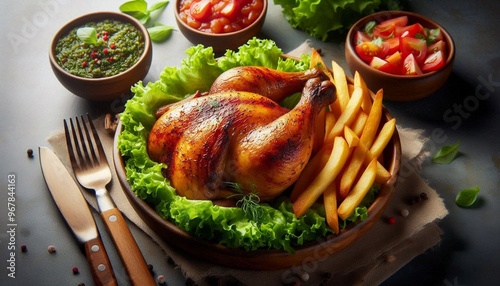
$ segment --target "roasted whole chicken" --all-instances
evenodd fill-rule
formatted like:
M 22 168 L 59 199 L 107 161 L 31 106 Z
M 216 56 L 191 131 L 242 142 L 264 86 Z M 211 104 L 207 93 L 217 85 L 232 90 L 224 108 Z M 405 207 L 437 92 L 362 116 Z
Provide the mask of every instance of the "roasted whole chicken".
M 148 137 L 148 151 L 150 159 L 167 164 L 164 174 L 169 180 L 179 195 L 192 199 L 225 200 L 238 193 L 258 195 L 261 201 L 270 200 L 277 196 L 294 183 L 310 158 L 312 150 L 314 134 L 314 121 L 321 108 L 335 101 L 335 87 L 319 69 L 313 69 L 303 72 L 287 73 L 260 67 L 238 67 L 225 72 L 214 82 L 209 92 L 201 93 L 179 102 L 161 108 L 157 120 Z M 281 107 L 277 102 L 290 95 L 302 91 L 300 102 L 291 110 Z M 233 187 L 239 186 L 238 191 Z

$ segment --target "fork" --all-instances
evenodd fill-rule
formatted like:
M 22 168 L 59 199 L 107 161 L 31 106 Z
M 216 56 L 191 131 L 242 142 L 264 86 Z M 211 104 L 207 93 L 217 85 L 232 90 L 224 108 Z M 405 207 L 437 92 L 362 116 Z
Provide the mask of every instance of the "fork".
M 77 117 L 73 119 L 69 118 L 69 127 L 66 120 L 64 120 L 64 127 L 67 146 L 71 163 L 75 176 L 80 184 L 84 187 L 95 191 L 100 214 L 111 237 L 117 249 L 124 266 L 133 285 L 156 285 L 148 266 L 135 240 L 128 227 L 124 218 L 107 191 L 106 186 L 112 179 L 110 168 L 101 142 L 99 138 L 95 126 L 87 113 L 87 118 L 88 124 L 86 124 L 83 116 Z

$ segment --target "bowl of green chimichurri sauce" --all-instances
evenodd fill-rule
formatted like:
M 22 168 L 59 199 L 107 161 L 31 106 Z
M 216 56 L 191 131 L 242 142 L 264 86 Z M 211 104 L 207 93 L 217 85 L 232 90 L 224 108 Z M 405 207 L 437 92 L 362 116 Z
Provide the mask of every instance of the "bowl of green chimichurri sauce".
M 146 28 L 137 20 L 125 14 L 110 12 L 97 12 L 82 16 L 71 21 L 62 27 L 53 38 L 49 55 L 50 62 L 53 72 L 64 87 L 74 94 L 90 100 L 107 101 L 130 95 L 130 88 L 137 82 L 143 80 L 150 68 L 152 57 L 152 45 Z

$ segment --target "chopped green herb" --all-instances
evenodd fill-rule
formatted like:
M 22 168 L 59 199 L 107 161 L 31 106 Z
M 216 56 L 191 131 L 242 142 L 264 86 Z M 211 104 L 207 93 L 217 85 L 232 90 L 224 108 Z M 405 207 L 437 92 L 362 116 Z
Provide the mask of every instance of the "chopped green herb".
M 455 158 L 458 153 L 459 145 L 460 145 L 460 141 L 459 140 L 456 144 L 442 147 L 432 158 L 432 162 L 439 164 L 448 164 L 452 162 Z
M 470 189 L 465 189 L 459 192 L 456 197 L 455 200 L 456 204 L 461 207 L 468 207 L 472 205 L 473 205 L 477 198 L 478 194 L 480 190 L 478 186 L 474 188 Z

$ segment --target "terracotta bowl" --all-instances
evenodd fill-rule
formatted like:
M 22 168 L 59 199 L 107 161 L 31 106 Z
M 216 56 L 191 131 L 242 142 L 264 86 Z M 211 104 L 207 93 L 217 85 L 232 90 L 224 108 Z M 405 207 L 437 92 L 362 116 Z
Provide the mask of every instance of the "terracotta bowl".
M 148 72 L 152 61 L 152 47 L 149 35 L 145 27 L 138 21 L 132 17 L 122 13 L 108 12 L 95 12 L 77 18 L 64 25 L 55 35 L 51 43 L 49 55 L 50 64 L 55 75 L 62 85 L 71 92 L 76 95 L 89 100 L 98 101 L 110 101 L 130 94 L 130 88 L 137 82 L 144 79 Z M 73 29 L 82 26 L 89 22 L 101 21 L 106 19 L 114 19 L 126 23 L 130 23 L 136 27 L 142 34 L 145 42 L 145 48 L 144 52 L 137 62 L 127 70 L 116 75 L 102 78 L 86 78 L 73 75 L 68 72 L 58 65 L 55 55 L 55 48 L 58 40 Z
M 348 33 L 345 44 L 345 55 L 348 67 L 353 74 L 358 71 L 372 91 L 376 91 L 383 88 L 384 92 L 384 99 L 391 101 L 414 101 L 429 96 L 438 90 L 446 81 L 451 73 L 455 55 L 455 47 L 453 39 L 447 31 L 440 25 L 434 21 L 424 16 L 409 12 L 399 11 L 385 11 L 372 14 L 361 19 L 352 26 Z M 383 72 L 371 67 L 366 63 L 356 54 L 354 37 L 357 31 L 363 30 L 367 22 L 374 20 L 378 22 L 405 15 L 408 16 L 408 24 L 419 23 L 428 28 L 438 28 L 442 31 L 448 51 L 448 55 L 444 67 L 436 71 L 414 76 L 395 75 Z
M 268 4 L 268 0 L 263 0 L 263 10 L 259 16 L 252 24 L 241 30 L 233 32 L 217 34 L 212 33 L 202 32 L 191 27 L 181 20 L 179 14 L 180 4 L 180 0 L 175 0 L 175 8 L 174 12 L 177 24 L 179 29 L 186 38 L 193 44 L 201 44 L 206 47 L 212 47 L 214 52 L 215 53 L 220 54 L 226 52 L 226 50 L 234 50 L 244 44 L 250 39 L 259 34 L 262 29 L 266 17 Z
M 401 143 L 397 129 L 384 151 L 382 161 L 387 170 L 392 174 L 391 178 L 381 190 L 368 211 L 368 217 L 365 221 L 347 228 L 338 236 L 319 237 L 317 241 L 311 242 L 301 246 L 292 254 L 282 250 L 266 250 L 246 251 L 242 249 L 229 248 L 217 243 L 212 243 L 195 237 L 166 220 L 156 213 L 154 208 L 138 197 L 131 189 L 125 173 L 124 160 L 117 147 L 118 137 L 122 129 L 120 122 L 115 137 L 115 144 L 113 153 L 114 163 L 119 180 L 130 203 L 147 225 L 164 241 L 179 250 L 205 261 L 229 267 L 250 270 L 271 270 L 287 268 L 313 260 L 320 260 L 335 254 L 343 249 L 365 234 L 380 218 L 394 192 L 401 161 Z M 392 118 L 386 109 L 384 112 L 383 122 Z

